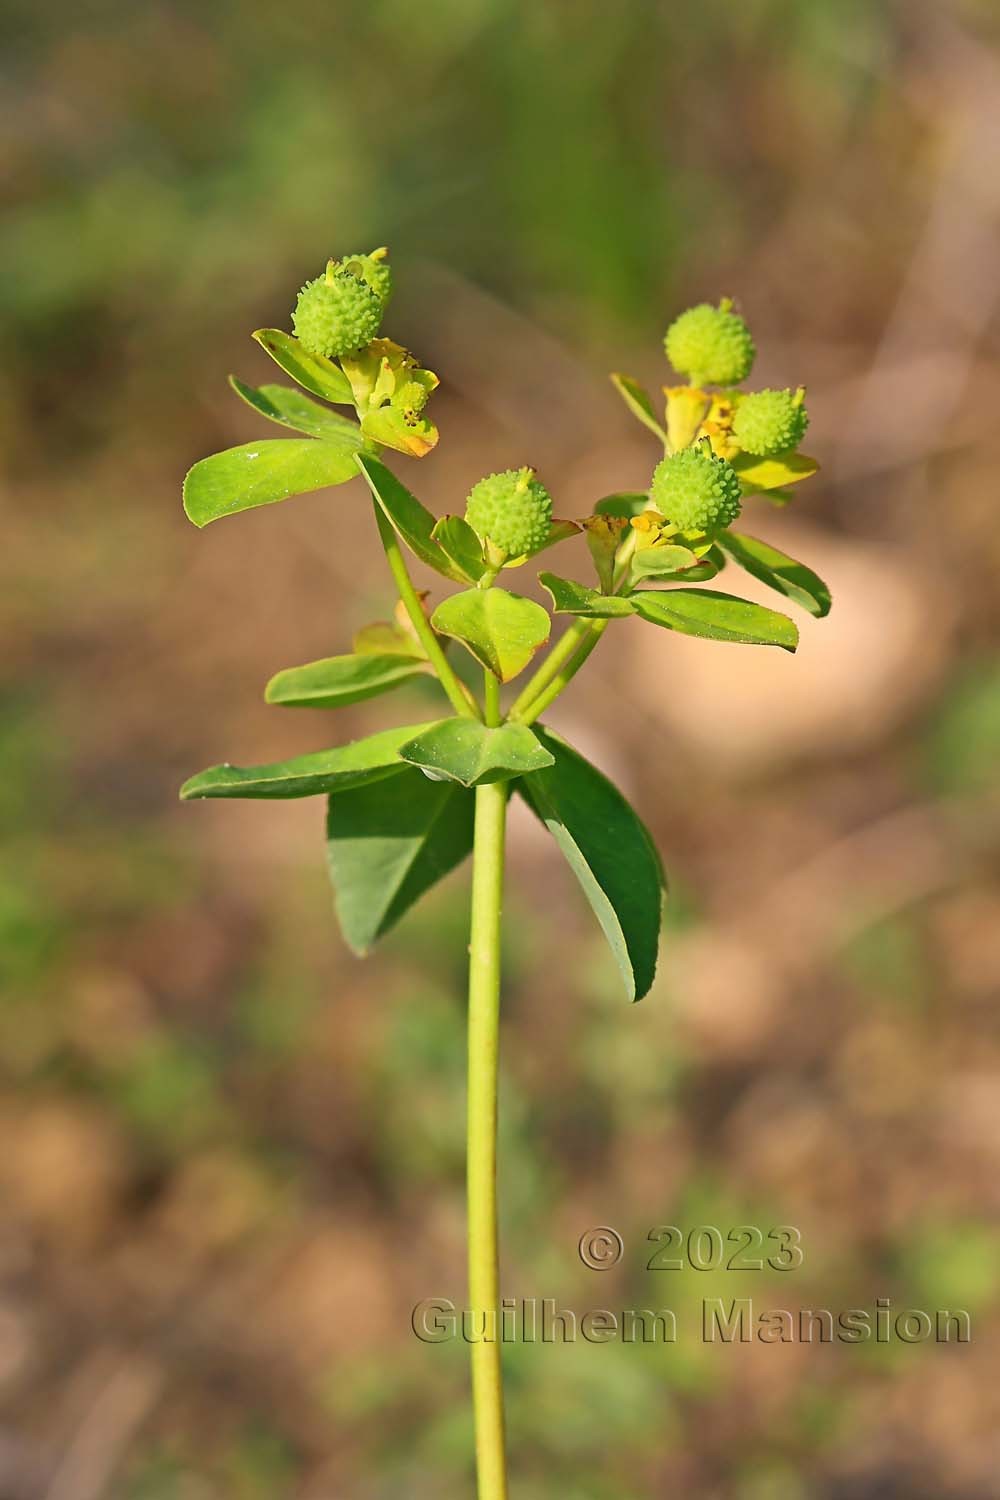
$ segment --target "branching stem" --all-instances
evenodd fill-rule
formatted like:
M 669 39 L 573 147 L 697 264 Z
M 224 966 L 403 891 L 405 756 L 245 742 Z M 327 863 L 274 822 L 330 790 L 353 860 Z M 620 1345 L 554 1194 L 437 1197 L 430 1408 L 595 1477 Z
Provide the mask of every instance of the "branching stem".
M 566 661 L 571 657 L 588 633 L 590 621 L 577 618 L 553 647 L 521 692 L 510 709 L 510 717 L 517 721 L 542 691 L 552 680 Z
M 517 711 L 517 704 L 511 712 L 511 716 L 527 726 L 533 723 L 560 694 L 584 664 L 609 623 L 608 618 L 581 620 L 566 636 L 576 632 L 574 641 L 575 651 L 558 664 L 558 670 L 533 698 L 528 699 L 524 707 Z M 565 636 L 558 646 L 564 645 Z

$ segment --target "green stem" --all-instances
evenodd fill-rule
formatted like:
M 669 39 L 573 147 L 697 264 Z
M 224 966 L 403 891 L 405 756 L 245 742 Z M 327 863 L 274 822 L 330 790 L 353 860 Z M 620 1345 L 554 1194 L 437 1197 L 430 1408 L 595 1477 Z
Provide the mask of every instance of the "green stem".
M 484 669 L 484 689 L 485 721 L 488 726 L 495 727 L 501 723 L 500 698 L 500 681 L 491 671 Z
M 476 718 L 480 717 L 477 708 L 452 669 L 422 607 L 421 601 L 409 574 L 395 531 L 377 501 L 373 500 L 376 522 L 389 567 L 401 599 L 419 640 L 453 707 L 459 715 Z
M 511 707 L 510 716 L 516 719 L 528 708 L 577 648 L 588 632 L 590 621 L 578 618 L 564 633 L 523 689 Z
M 568 662 L 555 676 L 538 696 L 531 700 L 525 708 L 515 715 L 513 709 L 510 716 L 527 725 L 532 724 L 561 693 L 584 664 L 609 623 L 608 618 L 587 620 L 587 628 L 577 649 Z
M 499 1273 L 496 1177 L 501 912 L 503 889 L 507 784 L 495 783 L 476 787 L 469 974 L 467 1135 L 467 1192 L 469 1301 L 474 1339 L 470 1347 L 479 1500 L 507 1500 L 503 1391 L 501 1367 Z M 486 673 L 487 723 L 499 721 L 499 682 Z

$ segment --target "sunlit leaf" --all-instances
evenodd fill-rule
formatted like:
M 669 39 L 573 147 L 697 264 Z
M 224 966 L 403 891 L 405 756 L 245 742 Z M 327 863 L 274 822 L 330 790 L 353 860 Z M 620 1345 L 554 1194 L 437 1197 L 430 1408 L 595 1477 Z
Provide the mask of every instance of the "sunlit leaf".
M 831 609 L 831 596 L 828 586 L 812 570 L 788 556 L 770 544 L 742 533 L 723 531 L 717 542 L 737 563 L 753 576 L 797 603 L 816 617 L 824 617 Z
M 277 329 L 260 329 L 251 335 L 277 364 L 301 386 L 315 395 L 337 404 L 353 404 L 353 396 L 350 383 L 340 368 L 326 357 L 306 352 L 293 335 Z
M 218 518 L 347 482 L 358 473 L 355 459 L 361 435 L 345 436 L 334 441 L 314 439 L 270 439 L 242 445 L 208 457 L 195 464 L 185 477 L 183 491 L 185 512 L 199 528 Z
M 227 764 L 212 767 L 192 777 L 181 787 L 181 800 L 204 798 L 239 798 L 272 799 L 296 798 L 337 791 L 394 775 L 404 766 L 398 753 L 400 747 L 429 725 L 423 724 L 395 727 L 338 747 L 299 756 L 287 761 L 252 767 L 239 767 Z
M 798 644 L 798 631 L 793 621 L 786 616 L 757 604 L 717 591 L 678 588 L 661 591 L 647 590 L 632 594 L 631 599 L 637 613 L 647 621 L 678 632 L 714 640 L 761 645 L 774 645 L 793 652 Z
M 633 415 L 650 430 L 654 432 L 663 443 L 667 444 L 667 432 L 657 416 L 650 396 L 640 383 L 631 377 L 621 373 L 613 373 L 610 377 L 612 383 Z
M 273 384 L 256 387 L 249 386 L 234 375 L 229 375 L 229 383 L 236 394 L 253 409 L 270 420 L 284 426 L 315 437 L 356 441 L 360 430 L 357 423 L 321 405 L 294 388 Z
M 361 419 L 361 430 L 366 438 L 412 457 L 423 457 L 437 445 L 439 434 L 436 426 L 423 416 L 408 419 L 396 407 L 385 405 L 366 412 Z
M 354 635 L 352 642 L 354 653 L 361 654 L 392 655 L 424 661 L 426 657 L 423 647 L 413 630 L 395 621 L 376 621 L 359 629 Z
M 586 542 L 596 571 L 602 593 L 610 594 L 613 590 L 618 550 L 629 525 L 626 517 L 595 514 L 583 522 Z
M 573 521 L 556 519 L 551 522 L 547 538 L 537 546 L 526 552 L 515 557 L 507 558 L 504 563 L 504 567 L 513 567 L 522 565 L 535 556 L 562 540 L 568 539 L 580 531 L 580 526 Z
M 365 477 L 377 502 L 402 540 L 418 558 L 441 575 L 462 583 L 468 582 L 466 575 L 452 562 L 434 540 L 433 535 L 436 519 L 380 460 L 366 454 L 358 454 L 356 461 L 357 467 Z
M 433 541 L 438 545 L 452 564 L 463 576 L 465 581 L 475 583 L 481 578 L 487 567 L 481 540 L 473 529 L 462 517 L 451 515 L 442 518 L 435 523 L 431 533 Z
M 628 615 L 634 612 L 634 608 L 628 598 L 604 594 L 571 580 L 563 579 L 549 572 L 541 572 L 539 576 L 539 581 L 552 598 L 555 614 L 570 614 L 591 618 L 608 618 Z
M 763 491 L 778 490 L 784 486 L 794 484 L 814 474 L 820 468 L 817 461 L 801 453 L 793 452 L 787 454 L 766 458 L 758 457 L 745 453 L 738 453 L 730 460 L 739 475 L 744 496 Z
M 504 682 L 509 681 L 527 666 L 535 652 L 549 638 L 550 620 L 547 611 L 534 601 L 495 587 L 483 589 L 472 589 L 451 596 L 440 603 L 430 618 L 435 630 L 461 641 L 478 660 Z
M 424 663 L 408 655 L 363 653 L 331 657 L 279 672 L 266 684 L 265 697 L 267 703 L 286 706 L 336 707 L 367 699 L 389 691 L 426 672 Z
M 533 731 L 524 725 L 512 723 L 489 727 L 471 718 L 455 717 L 431 726 L 399 749 L 402 759 L 422 768 L 433 779 L 443 779 L 456 782 L 466 787 L 509 779 L 550 766 L 554 762 L 551 754 L 543 748 Z
M 638 578 L 666 577 L 698 564 L 699 559 L 694 552 L 683 546 L 667 543 L 661 546 L 637 549 L 631 560 L 631 567 L 633 575 Z
M 581 885 L 615 956 L 629 999 L 639 1000 L 650 989 L 656 969 L 663 895 L 663 869 L 649 833 L 627 801 L 606 777 L 550 730 L 535 726 L 538 737 L 556 764 L 517 783 L 518 790 L 553 835 Z
M 666 400 L 666 419 L 668 439 L 672 451 L 678 451 L 687 448 L 695 439 L 713 404 L 712 398 L 703 390 L 687 386 L 663 387 Z
M 330 798 L 327 827 L 328 867 L 334 890 L 337 915 L 346 941 L 355 952 L 363 955 L 424 893 L 471 852 L 473 837 L 474 797 L 454 782 L 430 780 L 417 768 L 405 767 L 401 773 L 377 785 L 360 787 Z

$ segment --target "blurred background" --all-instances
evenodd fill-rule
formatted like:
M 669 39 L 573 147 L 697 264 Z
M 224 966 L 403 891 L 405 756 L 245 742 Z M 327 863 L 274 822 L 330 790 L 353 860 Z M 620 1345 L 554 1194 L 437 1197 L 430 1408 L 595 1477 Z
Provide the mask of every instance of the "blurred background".
M 418 1298 L 463 1295 L 463 983 L 467 870 L 447 881 L 364 965 L 348 955 L 333 923 L 323 866 L 322 803 L 178 805 L 179 781 L 210 762 L 274 760 L 382 726 L 403 700 L 324 714 L 264 708 L 262 685 L 276 669 L 349 648 L 351 631 L 392 607 L 360 482 L 195 531 L 180 512 L 181 475 L 197 457 L 262 433 L 224 381 L 274 377 L 250 330 L 288 322 L 295 289 L 332 254 L 389 243 L 399 288 L 386 328 L 441 374 L 438 451 L 398 470 L 442 514 L 490 469 L 533 462 L 569 517 L 612 488 L 644 487 L 657 453 L 606 382 L 612 368 L 663 384 L 662 329 L 690 301 L 736 295 L 760 346 L 755 384 L 808 384 L 818 476 L 784 513 L 752 501 L 745 526 L 804 558 L 833 585 L 833 615 L 804 623 L 798 657 L 676 638 L 629 620 L 616 625 L 551 720 L 625 787 L 654 832 L 674 882 L 661 972 L 649 999 L 630 1009 L 582 895 L 541 831 L 516 815 L 507 919 L 502 1170 L 505 1290 L 574 1307 L 671 1306 L 682 1329 L 675 1347 L 541 1346 L 508 1350 L 512 1463 L 517 1500 L 693 1495 L 702 1500 L 982 1500 L 1000 1494 L 1000 656 L 995 438 L 1000 396 L 1000 21 L 990 0 L 745 0 L 740 6 L 497 0 L 248 3 L 35 5 L 7 0 L 3 87 L 10 122 L 0 297 L 8 354 L 0 383 L 4 457 L 0 795 L 5 838 L 0 886 L 0 1498 L 18 1500 L 461 1500 L 471 1494 L 465 1348 L 418 1344 L 408 1320 Z M 703 1296 L 751 1296 L 762 1306 L 968 1308 L 971 1345 L 705 1346 L 694 1313 Z M 806 1259 L 795 1274 L 645 1270 L 655 1224 L 797 1225 Z M 615 1272 L 588 1272 L 575 1245 L 594 1224 L 617 1226 L 627 1249 Z M 560 552 L 559 571 L 587 576 L 577 541 Z

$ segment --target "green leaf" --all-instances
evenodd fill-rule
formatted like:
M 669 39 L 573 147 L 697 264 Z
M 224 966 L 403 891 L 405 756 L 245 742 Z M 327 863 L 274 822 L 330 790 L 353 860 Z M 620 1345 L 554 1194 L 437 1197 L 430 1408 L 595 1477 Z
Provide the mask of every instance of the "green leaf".
M 400 654 L 363 653 L 331 657 L 279 672 L 267 683 L 264 699 L 271 704 L 287 706 L 336 707 L 370 698 L 392 690 L 417 675 L 427 675 L 422 661 Z
M 398 774 L 404 765 L 399 756 L 399 748 L 430 725 L 398 726 L 341 746 L 300 756 L 284 762 L 244 768 L 225 764 L 209 768 L 186 781 L 180 791 L 181 799 L 218 798 L 287 799 L 338 791 Z
M 570 614 L 591 618 L 608 618 L 632 614 L 635 610 L 629 600 L 625 597 L 604 594 L 571 580 L 563 579 L 549 572 L 543 572 L 538 575 L 542 585 L 552 598 L 555 614 Z
M 663 871 L 650 834 L 629 804 L 607 778 L 550 730 L 535 726 L 539 739 L 555 760 L 553 768 L 537 772 L 518 784 L 518 790 L 553 835 L 579 881 L 611 947 L 630 999 L 638 1000 L 649 991 L 655 972 L 661 922 Z
M 346 482 L 357 474 L 355 457 L 361 436 L 336 441 L 312 439 L 272 439 L 246 444 L 211 456 L 195 464 L 185 477 L 183 490 L 184 508 L 189 518 L 200 528 L 218 518 Z
M 376 786 L 363 786 L 330 798 L 327 828 L 328 864 L 340 926 L 349 947 L 362 955 L 404 914 L 426 890 L 458 864 L 471 851 L 473 839 L 474 797 L 453 782 L 433 782 L 415 768 L 405 768 L 402 773 Z
M 629 519 L 646 511 L 649 504 L 649 495 L 645 492 L 621 492 L 609 495 L 598 501 L 594 508 L 594 514 Z
M 696 553 L 691 548 L 667 542 L 664 546 L 641 549 L 633 555 L 631 566 L 631 581 L 652 582 L 674 580 L 685 583 L 713 580 L 725 565 L 725 555 L 711 543 Z
M 487 567 L 481 540 L 473 529 L 462 517 L 450 515 L 442 518 L 435 523 L 431 534 L 434 541 L 456 569 L 460 571 L 465 581 L 475 584 L 481 578 Z
M 388 405 L 370 409 L 363 415 L 361 423 L 362 432 L 366 438 L 412 457 L 424 457 L 438 443 L 439 433 L 435 425 L 423 416 L 408 421 L 398 409 Z
M 307 352 L 292 335 L 278 329 L 262 329 L 254 332 L 252 336 L 286 374 L 290 375 L 298 384 L 315 395 L 338 404 L 353 404 L 354 400 L 350 382 L 340 368 L 327 358 Z
M 767 543 L 745 534 L 723 530 L 718 539 L 719 545 L 745 570 L 769 586 L 799 604 L 815 617 L 823 617 L 829 613 L 832 601 L 828 586 L 811 570 Z
M 586 518 L 583 524 L 587 546 L 598 577 L 601 593 L 611 594 L 614 590 L 618 552 L 630 529 L 627 518 L 597 514 Z
M 423 647 L 413 631 L 393 621 L 375 621 L 359 629 L 354 635 L 352 642 L 354 653 L 360 655 L 385 655 L 415 659 L 422 662 L 427 660 Z
M 367 454 L 359 454 L 356 459 L 357 466 L 367 481 L 374 497 L 401 539 L 420 560 L 444 577 L 463 583 L 468 582 L 466 575 L 451 561 L 433 539 L 436 519 L 379 460 Z
M 672 576 L 678 581 L 685 583 L 693 583 L 711 580 L 726 566 L 726 555 L 713 543 L 704 553 L 697 555 L 697 563 Z
M 556 519 L 551 522 L 548 536 L 542 543 L 528 551 L 517 556 L 508 558 L 504 561 L 504 566 L 508 568 L 522 565 L 535 556 L 559 542 L 579 533 L 581 527 L 573 521 Z
M 769 458 L 763 458 L 744 453 L 736 454 L 730 461 L 740 477 L 743 494 L 748 495 L 763 491 L 775 490 L 800 481 L 817 472 L 819 466 L 817 461 L 803 454 L 792 452 Z
M 636 612 L 650 622 L 678 632 L 714 640 L 763 645 L 774 645 L 793 652 L 798 644 L 798 628 L 787 616 L 751 602 L 717 591 L 678 588 L 662 591 L 640 591 L 631 596 Z
M 315 437 L 357 441 L 360 430 L 357 423 L 320 405 L 294 388 L 275 384 L 253 387 L 246 384 L 234 375 L 229 375 L 229 383 L 236 394 L 254 410 L 274 422 Z
M 440 603 L 430 617 L 434 630 L 461 641 L 478 660 L 504 682 L 509 681 L 527 666 L 536 651 L 548 638 L 551 626 L 548 613 L 536 602 L 495 587 L 484 589 L 473 589 L 453 595 Z
M 688 568 L 697 566 L 700 560 L 691 550 L 683 546 L 667 543 L 661 546 L 637 550 L 633 555 L 631 562 L 632 573 L 637 578 L 669 577 Z
M 399 749 L 402 759 L 422 768 L 432 779 L 454 781 L 466 787 L 506 780 L 542 769 L 553 764 L 553 757 L 541 745 L 532 730 L 524 725 L 509 723 L 489 728 L 476 719 L 453 717 L 431 726 Z
M 656 415 L 651 398 L 644 388 L 633 378 L 620 373 L 613 373 L 610 377 L 612 383 L 633 415 L 650 430 L 654 432 L 663 443 L 667 444 L 667 432 Z

